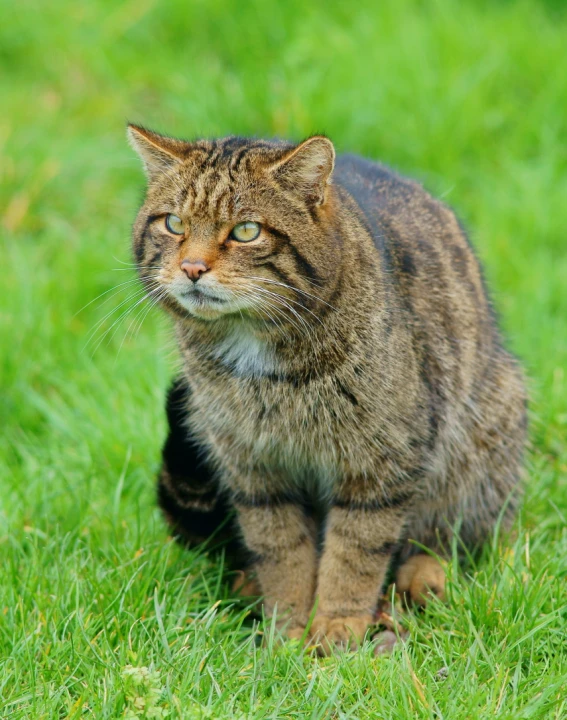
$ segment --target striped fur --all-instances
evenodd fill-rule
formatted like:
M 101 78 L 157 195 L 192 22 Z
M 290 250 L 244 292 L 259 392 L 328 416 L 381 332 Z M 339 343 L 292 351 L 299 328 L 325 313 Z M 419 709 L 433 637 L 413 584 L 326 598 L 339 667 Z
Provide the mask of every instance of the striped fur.
M 399 567 L 398 584 L 420 602 L 429 591 L 442 595 L 444 579 L 440 566 L 418 550 L 420 544 L 443 556 L 448 551 L 456 522 L 463 546 L 472 552 L 492 533 L 501 512 L 506 526 L 516 506 L 526 432 L 526 397 L 521 369 L 503 345 L 477 260 L 453 212 L 414 183 L 373 162 L 353 156 L 335 157 L 331 141 L 317 135 L 301 144 L 236 138 L 186 143 L 131 126 L 131 140 L 144 161 L 149 180 L 147 195 L 134 226 L 133 245 L 142 280 L 173 316 L 185 372 L 176 396 L 181 410 L 172 416 L 160 482 L 160 503 L 185 536 L 207 536 L 234 510 L 233 531 L 257 573 L 268 615 L 274 612 L 292 637 L 302 633 L 316 598 L 319 604 L 311 635 L 325 653 L 335 646 L 353 646 L 364 636 L 393 557 Z M 186 298 L 192 284 L 179 268 L 183 259 L 204 261 L 210 270 L 196 283 L 203 293 Z M 240 244 L 229 238 L 232 226 L 248 219 L 263 226 L 258 240 Z M 174 213 L 186 223 L 181 240 L 163 231 L 163 214 Z

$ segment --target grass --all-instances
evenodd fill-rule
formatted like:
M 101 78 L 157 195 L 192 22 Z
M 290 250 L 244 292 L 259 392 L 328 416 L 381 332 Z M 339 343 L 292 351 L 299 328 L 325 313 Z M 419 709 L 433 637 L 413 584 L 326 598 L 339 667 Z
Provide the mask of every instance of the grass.
M 156 717 L 183 718 L 567 718 L 567 252 L 567 75 L 564 70 L 567 17 L 563 3 L 532 0 L 397 0 L 246 2 L 220 0 L 160 3 L 156 0 L 1 1 L 0 54 L 0 205 L 3 209 L 0 308 L 0 717 L 18 719 Z M 142 192 L 142 173 L 123 136 L 126 118 L 184 136 L 236 133 L 301 138 L 313 132 L 328 132 L 339 148 L 378 158 L 415 177 L 455 207 L 469 227 L 484 262 L 510 345 L 527 364 L 532 390 L 532 445 L 525 502 L 512 539 L 493 542 L 470 573 L 451 570 L 450 602 L 409 618 L 411 641 L 388 658 L 374 658 L 369 647 L 354 655 L 317 660 L 291 644 L 277 646 L 269 624 L 255 624 L 246 605 L 229 596 L 222 563 L 201 552 L 184 552 L 172 542 L 155 506 L 153 484 L 165 430 L 162 403 L 176 357 L 167 320 L 152 310 L 137 329 L 141 305 L 103 337 L 124 308 L 131 308 L 127 286 L 79 310 L 93 299 L 134 275 L 129 267 L 129 228 Z

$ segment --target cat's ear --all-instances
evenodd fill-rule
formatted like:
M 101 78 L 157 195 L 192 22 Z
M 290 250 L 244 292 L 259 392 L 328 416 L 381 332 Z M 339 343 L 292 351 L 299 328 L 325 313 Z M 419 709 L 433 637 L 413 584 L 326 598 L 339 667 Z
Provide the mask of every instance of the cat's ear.
M 335 150 L 331 141 L 326 136 L 318 135 L 309 138 L 284 155 L 270 170 L 278 180 L 291 189 L 295 189 L 319 206 L 324 203 L 327 185 L 330 181 L 335 159 Z
M 183 141 L 167 137 L 133 124 L 128 124 L 127 135 L 130 144 L 142 160 L 147 177 L 150 180 L 182 161 L 186 155 L 189 144 Z

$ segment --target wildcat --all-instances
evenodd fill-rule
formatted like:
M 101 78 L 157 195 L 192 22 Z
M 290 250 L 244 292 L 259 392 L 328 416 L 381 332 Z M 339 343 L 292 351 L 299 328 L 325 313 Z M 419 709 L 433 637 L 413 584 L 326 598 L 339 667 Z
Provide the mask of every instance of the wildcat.
M 159 484 L 159 502 L 181 535 L 196 542 L 211 535 L 233 511 L 236 520 L 223 526 L 237 549 L 245 549 L 260 586 L 265 610 L 291 638 L 303 635 L 316 601 L 310 636 L 322 653 L 358 646 L 368 630 L 389 567 L 396 571 L 397 588 L 419 602 L 444 592 L 444 569 L 430 553 L 446 556 L 457 524 L 461 547 L 473 552 L 493 531 L 499 519 L 507 526 L 516 506 L 526 432 L 526 396 L 521 368 L 504 348 L 478 262 L 454 213 L 415 183 L 374 162 L 350 155 L 336 157 L 332 142 L 318 135 L 298 144 L 231 137 L 185 143 L 130 124 L 128 138 L 144 163 L 148 181 L 146 198 L 133 227 L 133 249 L 142 283 L 173 317 L 184 371 L 169 393 L 168 410 L 170 427 Z

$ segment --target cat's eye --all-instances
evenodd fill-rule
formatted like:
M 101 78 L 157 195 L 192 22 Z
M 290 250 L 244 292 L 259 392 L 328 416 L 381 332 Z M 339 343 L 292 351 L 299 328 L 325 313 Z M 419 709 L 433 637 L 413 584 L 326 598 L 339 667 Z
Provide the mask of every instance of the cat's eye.
M 184 235 L 184 228 L 182 220 L 177 216 L 173 214 L 167 214 L 165 217 L 165 225 L 167 230 L 171 233 L 177 235 Z
M 260 224 L 252 221 L 247 221 L 238 224 L 233 228 L 230 234 L 231 238 L 240 242 L 249 242 L 256 239 L 259 235 L 261 230 Z

